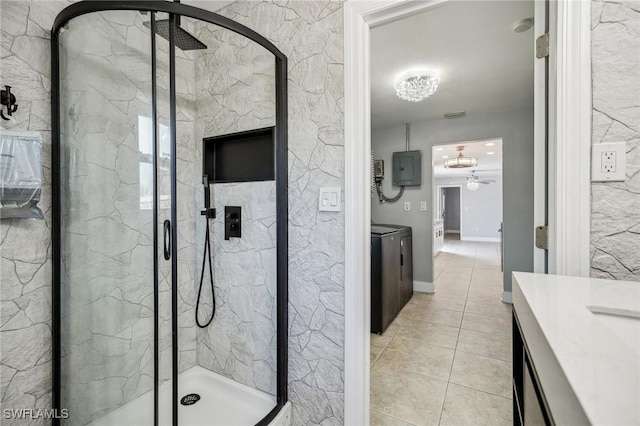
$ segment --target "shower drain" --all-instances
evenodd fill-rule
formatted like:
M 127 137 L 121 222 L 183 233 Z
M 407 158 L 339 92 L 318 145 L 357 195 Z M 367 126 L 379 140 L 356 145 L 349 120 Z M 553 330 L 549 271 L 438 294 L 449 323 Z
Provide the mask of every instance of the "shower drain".
M 192 394 L 188 394 L 181 398 L 181 401 L 180 399 L 181 404 L 186 406 L 188 405 L 192 405 L 199 401 L 201 397 L 199 396 L 201 395 L 194 393 L 190 393 Z

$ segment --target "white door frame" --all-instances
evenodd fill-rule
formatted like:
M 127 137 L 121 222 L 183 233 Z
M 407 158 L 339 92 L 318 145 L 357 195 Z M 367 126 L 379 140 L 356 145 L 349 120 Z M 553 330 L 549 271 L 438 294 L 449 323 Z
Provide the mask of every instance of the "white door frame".
M 344 400 L 346 425 L 369 425 L 369 406 L 370 286 L 370 188 L 371 160 L 370 107 L 370 28 L 405 17 L 444 2 L 441 0 L 401 0 L 373 1 L 347 0 L 344 6 L 344 74 L 345 148 L 345 351 Z M 590 212 L 590 178 L 591 114 L 590 0 L 551 0 L 550 20 L 551 40 L 550 59 L 549 165 L 549 273 L 589 276 Z

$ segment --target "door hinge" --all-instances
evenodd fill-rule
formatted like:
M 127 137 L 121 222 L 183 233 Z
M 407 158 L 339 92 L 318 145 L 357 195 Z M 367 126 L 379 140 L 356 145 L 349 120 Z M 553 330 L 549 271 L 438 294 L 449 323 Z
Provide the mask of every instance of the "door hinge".
M 535 228 L 535 246 L 539 249 L 548 250 L 548 228 L 545 224 L 545 226 L 539 226 Z
M 549 33 L 545 33 L 536 39 L 536 58 L 541 59 L 549 56 Z

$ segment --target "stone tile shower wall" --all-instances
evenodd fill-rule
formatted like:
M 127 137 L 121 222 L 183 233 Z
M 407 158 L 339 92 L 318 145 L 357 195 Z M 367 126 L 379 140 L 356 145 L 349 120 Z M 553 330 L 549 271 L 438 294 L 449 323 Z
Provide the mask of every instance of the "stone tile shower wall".
M 341 424 L 343 416 L 344 254 L 343 213 L 317 212 L 317 195 L 319 186 L 343 186 L 343 112 L 342 8 L 339 2 L 294 1 L 290 2 L 241 2 L 226 8 L 222 13 L 254 29 L 274 42 L 289 58 L 289 105 L 290 305 L 290 398 L 294 406 L 294 424 Z M 72 2 L 54 0 L 33 2 L 2 0 L 0 4 L 1 83 L 13 85 L 21 108 L 11 121 L 0 123 L 4 128 L 38 131 L 44 135 L 43 164 L 45 183 L 41 205 L 46 213 L 46 221 L 0 221 L 1 259 L 1 306 L 0 401 L 3 408 L 45 408 L 51 405 L 51 257 L 50 172 L 51 168 L 50 75 L 50 29 L 57 13 Z M 180 218 L 191 216 L 200 227 L 199 210 L 202 206 L 199 157 L 193 169 L 197 177 L 184 176 L 180 181 L 190 183 L 178 189 L 188 191 L 193 182 L 197 202 L 180 206 Z M 192 160 L 186 138 L 189 116 L 188 109 L 180 106 L 178 133 L 179 174 L 183 172 L 182 159 Z M 181 285 L 181 331 L 181 348 L 189 333 L 190 305 L 196 299 Z M 189 286 L 195 286 L 199 277 L 200 253 L 196 253 L 196 262 L 179 267 L 179 277 L 189 277 Z M 180 241 L 180 257 L 188 262 L 189 244 Z M 182 354 L 181 361 L 195 356 L 195 351 L 187 345 L 189 353 Z M 252 216 L 269 225 L 269 219 L 256 212 Z M 201 251 L 201 234 L 196 234 L 195 247 Z M 47 421 L 35 420 L 31 425 L 45 425 Z M 194 239 L 180 237 L 188 243 Z M 179 200 L 189 198 L 185 193 Z
M 62 1 L 36 2 L 2 1 L 0 5 L 0 83 L 11 85 L 18 98 L 19 109 L 10 121 L 1 120 L 2 128 L 20 131 L 37 131 L 43 136 L 43 185 L 40 206 L 45 214 L 45 220 L 0 220 L 0 408 L 47 408 L 51 406 L 51 161 L 50 78 L 50 31 L 55 15 L 70 3 Z M 2 425 L 25 425 L 24 421 L 3 419 Z M 32 421 L 29 425 L 47 425 L 48 421 L 42 419 Z
M 591 275 L 595 277 L 640 281 L 640 42 L 640 4 L 637 0 L 607 1 L 593 0 L 592 5 L 592 33 L 593 127 L 592 143 L 625 142 L 627 154 L 626 163 L 626 182 L 592 184 Z
M 213 184 L 211 190 L 212 207 L 217 208 L 218 218 L 210 221 L 216 293 L 216 317 L 207 329 L 198 329 L 197 362 L 201 366 L 239 382 L 274 395 L 276 391 L 276 190 L 275 181 Z M 196 55 L 197 116 L 196 127 L 197 139 L 267 127 L 275 125 L 275 77 L 274 56 L 259 45 L 239 35 L 206 23 L 197 23 L 197 37 L 209 47 Z M 242 206 L 242 238 L 224 241 L 224 206 Z M 205 281 L 202 301 L 211 301 L 209 287 Z M 203 219 L 198 222 L 198 235 L 203 235 L 205 230 Z M 202 156 L 200 144 L 197 152 Z M 208 305 L 204 312 L 211 311 Z M 202 322 L 206 315 L 201 315 Z
M 68 27 L 85 26 L 82 40 L 68 40 L 67 47 L 80 44 L 82 50 L 62 55 L 66 70 L 61 83 L 74 90 L 63 91 L 65 108 L 63 120 L 66 166 L 62 173 L 70 180 L 62 197 L 72 198 L 75 208 L 64 212 L 68 229 L 64 262 L 68 275 L 62 302 L 74 314 L 64 319 L 63 368 L 71 373 L 64 384 L 70 398 L 65 398 L 65 406 L 71 410 L 73 424 L 83 424 L 153 388 L 153 293 L 152 210 L 141 209 L 139 174 L 138 115 L 150 117 L 150 31 L 141 25 L 144 17 L 134 12 L 111 12 L 80 17 Z M 45 183 L 41 205 L 46 213 L 46 221 L 0 221 L 2 240 L 1 292 L 2 312 L 0 371 L 2 408 L 48 408 L 51 403 L 51 318 L 50 165 L 51 159 L 49 53 L 49 34 L 55 15 L 70 2 L 42 2 L 4 1 L 0 4 L 2 15 L 2 82 L 13 86 L 21 107 L 13 120 L 2 123 L 3 128 L 38 131 L 44 136 L 43 159 Z M 195 365 L 194 288 L 195 264 L 193 191 L 191 172 L 199 162 L 194 153 L 195 114 L 194 91 L 195 63 L 192 55 L 177 50 L 178 134 L 178 166 L 183 178 L 178 184 L 178 217 L 180 225 L 179 289 L 180 301 L 180 372 Z M 171 361 L 169 269 L 160 274 L 161 358 L 161 381 L 171 377 Z M 168 44 L 158 38 L 159 115 L 166 124 L 168 116 Z M 169 194 L 169 178 L 159 180 L 161 194 Z M 39 419 L 29 424 L 47 424 Z
M 295 1 L 238 1 L 218 12 L 253 29 L 274 43 L 289 59 L 288 99 L 289 103 L 289 397 L 293 405 L 293 425 L 339 425 L 343 423 L 344 401 L 344 213 L 317 212 L 319 186 L 343 186 L 344 159 L 343 88 L 343 19 L 341 2 L 325 1 Z

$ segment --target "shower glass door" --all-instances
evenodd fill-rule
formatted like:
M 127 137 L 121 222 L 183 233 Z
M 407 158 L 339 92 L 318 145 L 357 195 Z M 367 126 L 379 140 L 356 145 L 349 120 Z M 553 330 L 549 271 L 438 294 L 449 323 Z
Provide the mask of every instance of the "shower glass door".
M 202 10 L 170 2 L 77 2 L 64 9 L 54 22 L 52 59 L 53 139 L 53 365 L 54 407 L 68 409 L 69 418 L 53 420 L 53 426 L 148 426 L 268 424 L 287 402 L 287 232 L 286 57 L 264 38 L 237 23 Z M 212 174 L 203 180 L 206 158 L 220 139 L 228 141 L 218 152 Z M 323 308 L 312 314 L 319 324 L 333 312 Z M 233 209 L 237 224 L 231 237 L 227 209 Z M 206 206 L 216 210 L 215 214 L 201 215 Z M 258 146 L 245 135 L 260 139 Z M 232 175 L 222 178 L 221 169 Z
M 158 341 L 157 356 L 157 387 L 154 394 L 157 400 L 157 416 L 159 425 L 171 425 L 173 418 L 173 400 L 174 386 L 178 385 L 174 378 L 174 339 L 172 330 L 174 325 L 173 310 L 173 290 L 174 268 L 176 257 L 174 232 L 177 225 L 172 216 L 174 200 L 173 193 L 175 183 L 174 160 L 175 156 L 174 129 L 171 116 L 172 108 L 172 81 L 170 45 L 168 40 L 154 33 L 152 37 L 153 63 L 156 105 L 155 118 L 155 179 L 156 184 L 154 197 L 157 217 L 156 230 L 158 291 L 157 296 L 157 337 Z M 145 26 L 154 29 L 169 19 L 168 13 L 152 12 L 145 19 Z
M 144 26 L 145 16 L 136 11 L 104 11 L 80 16 L 71 20 L 59 31 L 59 130 L 60 140 L 59 163 L 60 300 L 59 331 L 60 382 L 59 405 L 69 409 L 69 418 L 61 422 L 66 425 L 102 425 L 153 424 L 154 408 L 152 393 L 154 386 L 154 238 L 153 155 L 152 56 L 150 30 Z M 136 409 L 124 412 L 121 407 L 136 400 Z

